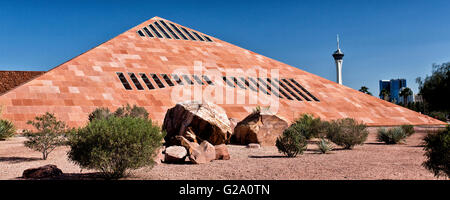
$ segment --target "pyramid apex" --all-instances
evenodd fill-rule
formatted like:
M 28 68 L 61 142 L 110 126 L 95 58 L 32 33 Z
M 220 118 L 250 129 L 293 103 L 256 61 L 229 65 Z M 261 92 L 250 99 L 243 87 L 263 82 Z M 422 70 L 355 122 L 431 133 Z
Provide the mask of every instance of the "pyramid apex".
M 155 20 L 167 20 L 158 16 L 154 16 L 154 17 L 150 19 Z

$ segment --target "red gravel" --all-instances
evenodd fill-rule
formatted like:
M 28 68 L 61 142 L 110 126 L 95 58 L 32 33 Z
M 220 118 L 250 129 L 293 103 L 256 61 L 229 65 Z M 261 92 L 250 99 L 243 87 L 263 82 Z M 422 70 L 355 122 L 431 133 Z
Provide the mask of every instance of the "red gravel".
M 295 158 L 287 158 L 282 156 L 275 147 L 263 147 L 259 149 L 249 149 L 244 146 L 228 145 L 231 159 L 214 161 L 207 164 L 198 165 L 186 164 L 182 165 L 170 164 L 159 164 L 152 168 L 143 168 L 132 171 L 132 175 L 126 179 L 187 179 L 191 180 L 218 179 L 255 179 L 259 180 L 274 179 L 292 179 L 296 180 L 323 179 L 351 180 L 356 179 L 436 179 L 431 173 L 420 165 L 425 160 L 423 149 L 420 145 L 426 132 L 420 131 L 408 138 L 405 144 L 393 145 L 385 145 L 376 141 L 375 129 L 371 128 L 368 141 L 362 146 L 357 146 L 352 150 L 342 150 L 338 147 L 329 154 L 319 154 L 315 144 L 309 144 L 307 152 Z M 55 164 L 65 173 L 71 173 L 65 178 L 84 178 L 89 171 L 80 172 L 80 168 L 66 159 L 67 147 L 62 147 L 55 150 L 46 161 L 40 160 L 40 153 L 29 150 L 23 146 L 24 138 L 17 137 L 7 141 L 0 141 L 0 179 L 17 179 L 25 169 L 42 166 L 48 164 Z

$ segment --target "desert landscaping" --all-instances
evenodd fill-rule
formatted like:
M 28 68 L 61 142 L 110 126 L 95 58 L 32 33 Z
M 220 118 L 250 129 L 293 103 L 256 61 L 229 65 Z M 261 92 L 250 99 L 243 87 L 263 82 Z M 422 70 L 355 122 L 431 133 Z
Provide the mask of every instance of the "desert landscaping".
M 227 145 L 231 160 L 216 160 L 203 164 L 173 164 L 159 163 L 152 168 L 146 167 L 131 171 L 131 175 L 123 179 L 170 180 L 237 180 L 241 179 L 250 180 L 351 180 L 359 179 L 382 180 L 400 179 L 405 180 L 440 180 L 430 172 L 420 165 L 425 161 L 423 146 L 421 146 L 422 139 L 427 133 L 428 128 L 415 127 L 417 133 L 406 139 L 406 143 L 394 145 L 387 145 L 376 140 L 376 128 L 369 128 L 370 135 L 363 146 L 357 146 L 352 150 L 344 150 L 339 147 L 327 154 L 319 154 L 316 146 L 311 140 L 305 153 L 294 158 L 289 158 L 279 153 L 275 146 L 264 146 L 260 148 L 248 148 L 244 145 Z M 41 160 L 41 153 L 25 148 L 23 143 L 26 139 L 22 137 L 14 137 L 4 141 L 0 141 L 0 179 L 20 179 L 24 170 L 49 164 L 53 164 L 63 171 L 64 175 L 55 179 L 97 179 L 95 171 L 80 170 L 79 166 L 69 161 L 66 154 L 69 148 L 65 146 L 56 148 L 49 156 L 47 160 Z

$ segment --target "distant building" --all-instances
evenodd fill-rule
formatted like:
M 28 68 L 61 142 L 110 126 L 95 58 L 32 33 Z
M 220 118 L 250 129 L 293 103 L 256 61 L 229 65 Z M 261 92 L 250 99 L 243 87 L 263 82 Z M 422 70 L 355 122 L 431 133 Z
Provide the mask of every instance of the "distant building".
M 414 102 L 423 102 L 423 98 L 420 94 L 416 94 L 415 96 L 414 94 Z
M 400 92 L 401 92 L 403 88 L 407 87 L 406 80 L 407 79 L 392 79 L 390 80 L 380 80 L 379 83 L 380 87 L 380 97 L 381 99 L 385 99 L 384 95 L 381 92 L 384 89 L 388 91 L 389 93 L 389 97 L 387 100 L 391 102 L 398 103 L 405 103 L 402 101 L 404 101 L 403 97 L 400 96 Z M 407 99 L 407 103 L 408 103 L 413 101 L 413 95 L 410 95 Z

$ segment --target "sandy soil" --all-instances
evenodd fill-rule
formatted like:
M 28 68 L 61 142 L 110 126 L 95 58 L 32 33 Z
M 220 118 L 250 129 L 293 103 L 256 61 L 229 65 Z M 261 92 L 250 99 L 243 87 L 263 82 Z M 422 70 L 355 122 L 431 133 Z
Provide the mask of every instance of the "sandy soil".
M 228 145 L 231 159 L 226 161 L 220 160 L 201 165 L 185 164 L 159 164 L 151 168 L 147 167 L 132 171 L 132 175 L 125 179 L 146 179 L 167 180 L 180 179 L 184 180 L 227 179 L 235 180 L 240 179 L 275 180 L 292 180 L 329 179 L 333 180 L 364 179 L 376 180 L 383 179 L 436 179 L 432 174 L 422 167 L 421 163 L 425 160 L 423 148 L 421 146 L 422 138 L 426 135 L 426 131 L 420 131 L 408 138 L 405 144 L 393 145 L 385 145 L 376 141 L 375 129 L 371 129 L 369 137 L 364 146 L 358 146 L 351 150 L 343 150 L 338 147 L 329 154 L 319 154 L 315 144 L 309 144 L 307 152 L 295 158 L 287 158 L 278 153 L 276 147 L 263 147 L 259 149 L 249 149 L 244 146 Z M 62 179 L 77 179 L 92 178 L 93 172 L 84 170 L 80 173 L 80 168 L 69 161 L 66 155 L 68 147 L 61 147 L 52 152 L 47 160 L 41 160 L 41 153 L 29 150 L 23 146 L 24 137 L 17 137 L 4 141 L 0 141 L 0 179 L 18 179 L 24 170 L 49 164 L 55 164 L 66 174 Z

